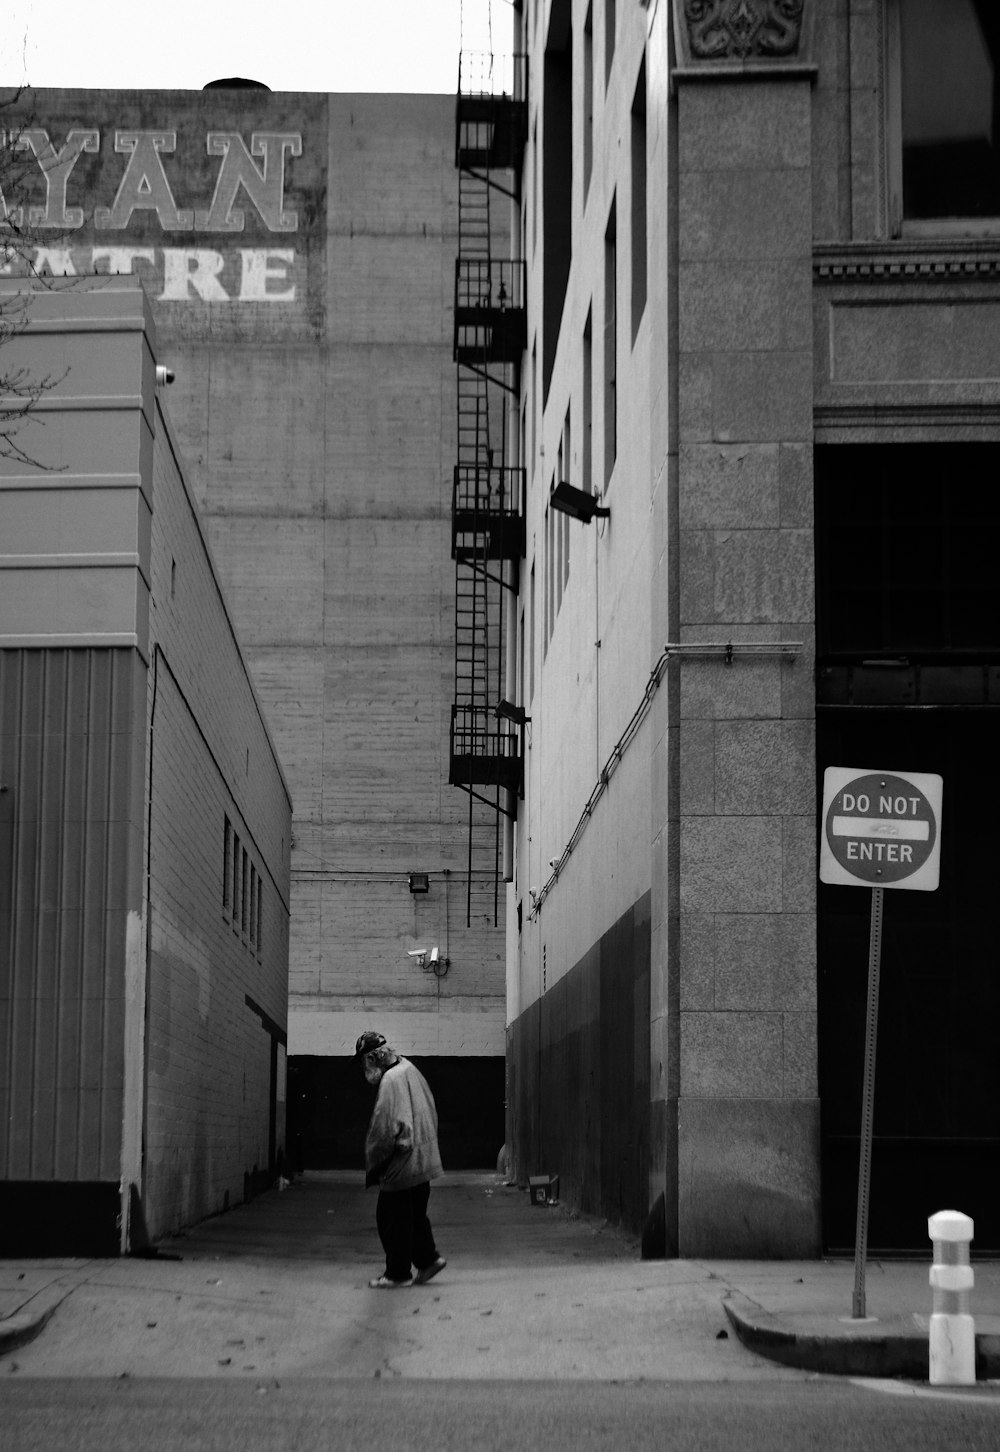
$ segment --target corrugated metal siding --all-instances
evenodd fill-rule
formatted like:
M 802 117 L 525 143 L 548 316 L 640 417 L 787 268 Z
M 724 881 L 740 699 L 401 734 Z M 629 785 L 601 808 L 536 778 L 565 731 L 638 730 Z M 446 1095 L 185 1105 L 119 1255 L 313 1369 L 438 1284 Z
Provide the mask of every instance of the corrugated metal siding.
M 0 651 L 0 787 L 0 913 L 0 1179 L 118 1180 L 122 1115 L 125 927 L 134 650 L 94 649 Z

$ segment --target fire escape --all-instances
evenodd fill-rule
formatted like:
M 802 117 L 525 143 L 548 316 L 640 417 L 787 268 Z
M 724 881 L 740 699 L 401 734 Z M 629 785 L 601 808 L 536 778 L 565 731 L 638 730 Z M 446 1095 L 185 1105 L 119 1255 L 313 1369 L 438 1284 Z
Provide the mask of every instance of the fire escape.
M 455 562 L 455 673 L 450 735 L 450 782 L 469 794 L 469 859 L 467 917 L 471 917 L 475 800 L 494 810 L 494 924 L 498 916 L 502 814 L 514 816 L 523 784 L 523 713 L 505 698 L 505 622 L 507 598 L 516 593 L 520 562 L 525 550 L 524 469 L 507 458 L 516 429 L 521 357 L 526 346 L 525 266 L 511 257 L 512 208 L 517 196 L 527 129 L 526 58 L 462 54 L 456 112 L 456 162 L 459 184 L 458 249 L 454 303 L 454 357 L 457 367 L 457 459 L 454 470 L 452 506 L 452 555 Z

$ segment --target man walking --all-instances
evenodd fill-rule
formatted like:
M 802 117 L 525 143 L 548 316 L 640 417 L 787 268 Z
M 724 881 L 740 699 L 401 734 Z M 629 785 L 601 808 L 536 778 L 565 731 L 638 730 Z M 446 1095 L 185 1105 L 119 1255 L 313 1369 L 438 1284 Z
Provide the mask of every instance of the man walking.
M 367 1030 L 356 1042 L 356 1056 L 362 1060 L 366 1080 L 377 1087 L 377 1097 L 365 1139 L 366 1186 L 379 1185 L 375 1224 L 386 1256 L 385 1272 L 368 1283 L 374 1289 L 394 1289 L 427 1283 L 447 1265 L 438 1254 L 427 1212 L 431 1180 L 443 1174 L 437 1139 L 437 1113 L 431 1089 L 415 1066 L 389 1046 L 382 1034 Z

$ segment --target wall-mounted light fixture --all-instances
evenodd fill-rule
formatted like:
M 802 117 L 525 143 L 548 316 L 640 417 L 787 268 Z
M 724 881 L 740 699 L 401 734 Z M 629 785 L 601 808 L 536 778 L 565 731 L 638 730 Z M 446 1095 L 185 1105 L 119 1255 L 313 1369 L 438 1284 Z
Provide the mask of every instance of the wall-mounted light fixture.
M 593 518 L 609 518 L 611 512 L 608 507 L 600 505 L 596 496 L 573 486 L 562 480 L 553 489 L 550 494 L 550 504 L 558 512 L 564 513 L 588 525 Z
M 425 894 L 429 892 L 429 876 L 425 873 L 410 873 L 408 878 L 409 886 L 409 890 L 411 894 Z
M 498 720 L 506 720 L 518 726 L 523 726 L 532 719 L 527 717 L 523 707 L 502 699 L 495 708 L 495 715 Z

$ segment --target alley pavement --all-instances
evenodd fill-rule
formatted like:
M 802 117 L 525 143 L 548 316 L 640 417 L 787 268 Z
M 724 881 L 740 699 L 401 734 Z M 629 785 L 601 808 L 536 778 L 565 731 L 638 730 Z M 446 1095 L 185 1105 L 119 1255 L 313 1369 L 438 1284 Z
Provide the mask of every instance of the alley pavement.
M 296 1376 L 639 1380 L 789 1376 L 801 1372 L 927 1380 L 930 1246 L 926 1262 L 869 1262 L 866 1268 L 866 1319 L 852 1318 L 854 1261 L 641 1261 L 637 1241 L 592 1218 L 571 1214 L 561 1205 L 531 1205 L 528 1193 L 490 1173 L 451 1174 L 434 1183 L 429 1210 L 446 1269 L 426 1286 L 375 1292 L 367 1282 L 384 1268 L 374 1225 L 375 1191 L 365 1191 L 360 1173 L 310 1173 L 158 1245 L 154 1257 L 113 1260 L 43 1259 L 0 1261 L 0 1374 L 104 1376 Z M 977 1262 L 972 1304 L 977 1334 L 977 1379 L 1000 1379 L 1000 1264 Z

